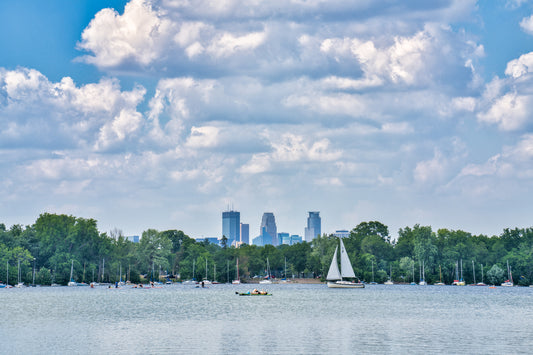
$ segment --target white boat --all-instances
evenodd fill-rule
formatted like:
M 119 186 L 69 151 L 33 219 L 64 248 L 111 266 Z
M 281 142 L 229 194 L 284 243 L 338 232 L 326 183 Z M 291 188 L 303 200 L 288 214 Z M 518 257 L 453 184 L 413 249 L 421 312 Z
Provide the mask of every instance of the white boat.
M 378 283 L 376 281 L 375 283 L 374 276 L 374 272 L 373 263 L 373 259 L 372 261 L 372 282 L 371 280 L 370 284 L 375 285 Z
M 389 279 L 383 283 L 386 285 L 392 285 L 394 284 L 392 280 L 392 266 L 390 266 L 390 268 Z
M 232 284 L 241 284 L 241 282 L 239 276 L 239 260 L 237 257 L 236 262 L 236 276 L 237 276 L 235 280 L 232 281 Z
M 267 274 L 266 278 L 260 281 L 259 284 L 272 284 L 271 277 L 270 269 L 269 264 L 269 260 L 267 257 Z
M 477 282 L 477 286 L 487 286 L 484 282 L 483 268 L 483 264 L 481 264 L 481 269 L 482 281 L 478 283 Z
M 350 261 L 342 240 L 339 237 L 341 253 L 340 251 L 341 267 L 339 271 L 337 258 L 338 246 L 336 247 L 329 270 L 326 279 L 328 280 L 327 285 L 330 288 L 364 288 L 364 284 L 360 282 L 345 281 L 344 278 L 349 278 L 354 279 L 356 278 Z
M 512 280 L 512 276 L 511 269 L 510 269 L 508 260 L 507 260 L 508 278 L 505 282 L 501 284 L 501 286 L 508 287 L 513 287 L 514 285 L 513 281 Z
M 423 286 L 427 285 L 427 282 L 425 280 L 425 272 L 424 261 L 422 261 L 422 265 L 421 278 L 419 284 L 419 285 Z
M 459 267 L 459 263 L 457 261 L 456 264 L 456 279 L 452 284 L 452 285 L 461 286 L 465 286 L 465 282 L 462 275 L 462 258 L 461 261 L 461 276 L 459 279 L 459 270 L 458 272 Z
M 446 285 L 442 282 L 442 278 L 441 265 L 439 265 L 439 271 L 440 277 L 440 281 L 434 284 L 434 285 L 438 286 L 442 286 Z
M 27 287 L 23 284 L 25 283 L 21 281 L 21 275 L 20 264 L 20 260 L 18 260 L 18 281 L 16 285 L 15 286 L 16 288 L 20 288 Z
M 73 276 L 73 261 L 72 259 L 71 264 L 70 281 L 68 282 L 68 286 L 77 286 L 77 283 L 74 281 Z

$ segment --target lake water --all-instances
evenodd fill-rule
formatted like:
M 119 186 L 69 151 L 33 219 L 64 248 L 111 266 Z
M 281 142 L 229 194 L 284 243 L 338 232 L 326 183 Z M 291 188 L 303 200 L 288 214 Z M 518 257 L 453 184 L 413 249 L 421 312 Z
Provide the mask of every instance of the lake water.
M 274 295 L 269 297 L 239 297 L 234 291 L 245 292 L 258 285 L 213 285 L 205 289 L 184 285 L 175 285 L 154 289 L 67 287 L 44 287 L 20 289 L 0 289 L 0 354 L 138 354 L 157 353 L 180 354 L 350 354 L 359 353 L 382 354 L 443 354 L 533 353 L 533 288 L 475 287 L 386 285 L 369 285 L 364 289 L 328 289 L 326 285 L 285 284 L 263 285 Z

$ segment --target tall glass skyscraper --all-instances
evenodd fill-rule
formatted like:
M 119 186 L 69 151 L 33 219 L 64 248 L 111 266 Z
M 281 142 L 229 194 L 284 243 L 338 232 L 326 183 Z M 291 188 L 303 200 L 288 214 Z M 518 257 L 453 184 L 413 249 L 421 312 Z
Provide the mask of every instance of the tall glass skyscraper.
M 260 236 L 263 236 L 263 245 L 267 244 L 271 244 L 277 247 L 278 243 L 277 228 L 275 220 L 274 214 L 269 212 L 265 212 L 262 217 L 262 220 L 260 230 Z
M 227 244 L 229 246 L 236 242 L 240 242 L 240 212 L 234 211 L 227 211 L 222 213 L 222 235 L 228 239 Z
M 307 226 L 305 229 L 305 241 L 310 242 L 319 235 L 321 235 L 321 219 L 319 215 L 319 212 L 308 212 L 309 215 L 307 219 Z
M 249 224 L 247 224 L 241 223 L 240 226 L 240 240 L 242 243 L 249 244 Z

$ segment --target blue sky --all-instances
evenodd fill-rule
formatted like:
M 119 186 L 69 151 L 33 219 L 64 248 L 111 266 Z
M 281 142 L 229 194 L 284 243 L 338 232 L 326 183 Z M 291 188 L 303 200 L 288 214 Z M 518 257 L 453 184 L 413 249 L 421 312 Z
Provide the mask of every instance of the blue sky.
M 98 220 L 100 230 L 121 229 L 125 235 L 139 234 L 149 228 L 163 229 L 177 228 L 194 237 L 221 235 L 221 214 L 230 204 L 241 213 L 241 220 L 250 224 L 251 238 L 258 234 L 262 212 L 274 212 L 279 231 L 303 235 L 308 211 L 321 211 L 324 232 L 353 228 L 362 221 L 377 220 L 387 225 L 394 237 L 399 229 L 419 223 L 437 228 L 461 229 L 476 234 L 497 235 L 505 228 L 531 227 L 531 198 L 533 171 L 533 85 L 533 2 L 522 0 L 473 1 L 465 0 L 415 1 L 233 1 L 140 0 L 122 1 L 21 1 L 0 2 L 0 197 L 0 222 L 7 224 L 31 224 L 43 212 L 64 213 Z

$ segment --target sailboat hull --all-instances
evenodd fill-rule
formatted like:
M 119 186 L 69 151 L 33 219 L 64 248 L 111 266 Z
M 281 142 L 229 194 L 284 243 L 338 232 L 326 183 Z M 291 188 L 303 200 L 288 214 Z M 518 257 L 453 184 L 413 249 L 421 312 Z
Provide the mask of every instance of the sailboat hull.
M 366 286 L 362 283 L 358 283 L 346 281 L 338 281 L 334 282 L 328 281 L 327 284 L 328 288 L 363 288 Z

